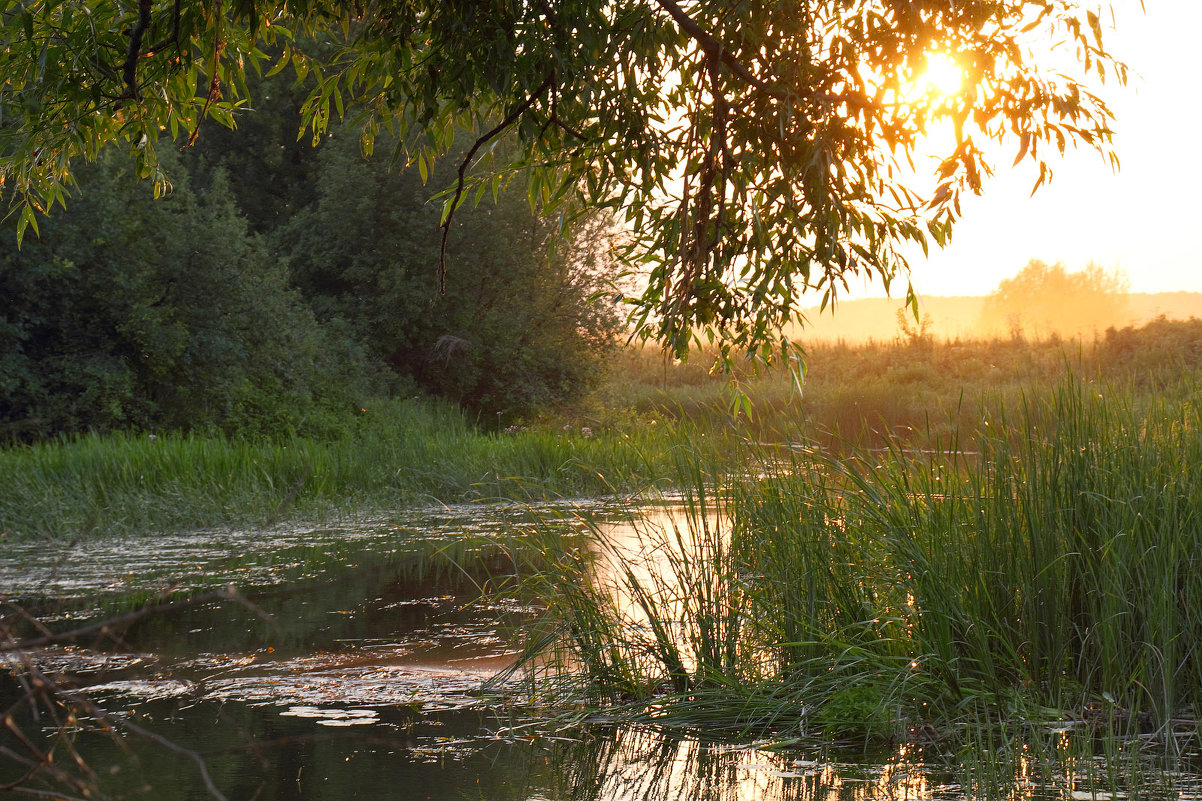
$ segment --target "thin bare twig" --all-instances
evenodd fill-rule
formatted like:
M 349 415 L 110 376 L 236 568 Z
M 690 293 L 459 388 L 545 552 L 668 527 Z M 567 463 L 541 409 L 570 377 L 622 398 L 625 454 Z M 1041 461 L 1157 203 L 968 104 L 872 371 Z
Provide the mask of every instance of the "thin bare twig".
M 55 801 L 95 801 L 95 799 L 87 799 L 76 796 L 69 796 L 57 791 L 40 790 L 35 788 L 23 787 L 15 787 L 6 792 L 18 793 L 37 797 L 53 799 Z
M 496 126 L 478 138 L 460 164 L 458 172 L 456 191 L 441 227 L 443 231 L 440 250 L 439 273 L 440 294 L 446 295 L 446 252 L 451 224 L 465 187 L 466 172 L 479 149 L 494 139 L 515 123 L 553 85 L 555 74 L 553 70 L 546 77 L 542 83 L 520 104 L 514 109 Z
M 93 635 L 111 636 L 115 630 L 133 623 L 149 615 L 173 609 L 185 608 L 219 600 L 233 600 L 241 602 L 253 609 L 257 609 L 232 588 L 228 588 L 188 599 L 147 606 L 129 613 L 75 629 L 22 640 L 12 639 L 8 642 L 0 643 L 0 653 L 28 650 L 55 644 L 74 641 Z
M 119 725 L 124 729 L 157 743 L 163 747 L 192 759 L 196 764 L 207 789 L 212 796 L 220 801 L 228 801 L 216 786 L 201 755 L 195 751 L 184 747 L 149 730 L 143 728 L 124 719 Z

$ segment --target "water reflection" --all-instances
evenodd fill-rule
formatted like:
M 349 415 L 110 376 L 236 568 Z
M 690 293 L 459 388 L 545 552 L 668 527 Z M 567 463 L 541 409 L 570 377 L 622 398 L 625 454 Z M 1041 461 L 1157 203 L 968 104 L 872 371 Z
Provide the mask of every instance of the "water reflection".
M 699 668 L 696 645 L 700 638 L 696 623 L 702 619 L 731 621 L 738 615 L 725 573 L 729 568 L 730 522 L 717 497 L 643 504 L 629 518 L 598 522 L 593 547 L 604 544 L 590 568 L 596 588 L 609 600 L 626 637 L 634 641 L 645 640 L 648 651 L 656 650 L 652 620 L 664 625 L 662 632 L 678 656 L 684 670 L 693 673 Z
M 959 787 L 913 754 L 822 751 L 768 751 L 753 747 L 712 743 L 645 730 L 618 732 L 605 740 L 596 769 L 587 769 L 578 786 L 590 788 L 585 793 L 563 797 L 577 799 L 704 799 L 715 801 L 752 801 L 756 799 L 784 799 L 788 801 L 865 801 L 869 799 L 911 799 L 962 798 Z M 575 764 L 586 764 L 584 760 L 568 760 Z M 848 761 L 855 755 L 860 761 Z
M 585 526 L 587 517 L 623 514 L 623 504 L 602 500 L 581 500 L 566 504 L 462 504 L 402 512 L 388 519 L 337 526 L 279 528 L 267 530 L 214 530 L 181 535 L 149 534 L 143 537 L 105 538 L 67 543 L 36 541 L 5 542 L 0 564 L 0 588 L 7 599 L 53 598 L 62 601 L 106 598 L 165 589 L 190 590 L 233 583 L 243 590 L 276 587 L 293 581 L 323 576 L 349 568 L 424 557 L 432 569 L 452 567 L 457 557 L 470 566 L 469 553 L 483 542 L 507 536 L 540 520 L 543 525 L 560 526 L 566 535 Z M 413 570 L 420 573 L 420 565 L 414 561 Z

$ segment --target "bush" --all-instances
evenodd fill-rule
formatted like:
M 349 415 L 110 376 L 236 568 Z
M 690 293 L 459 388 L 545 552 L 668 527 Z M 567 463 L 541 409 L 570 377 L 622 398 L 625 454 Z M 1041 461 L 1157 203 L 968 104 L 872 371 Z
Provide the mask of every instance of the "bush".
M 351 137 L 336 137 L 319 153 L 318 198 L 276 232 L 278 247 L 289 259 L 294 280 L 323 321 L 342 320 L 368 351 L 390 366 L 396 376 L 410 378 L 427 391 L 453 400 L 490 421 L 506 422 L 575 400 L 596 383 L 619 322 L 614 304 L 590 303 L 611 270 L 604 257 L 606 226 L 599 219 L 573 242 L 556 241 L 555 223 L 532 214 L 525 196 L 502 192 L 498 202 L 460 208 L 449 240 L 445 294 L 440 294 L 439 277 L 441 200 L 411 171 L 389 170 L 379 161 L 365 161 Z M 431 186 L 445 186 L 454 179 L 452 165 L 443 165 L 430 180 Z
M 41 221 L 41 237 L 28 237 L 19 251 L 12 230 L 6 231 L 0 281 L 0 431 L 28 438 L 66 432 L 161 428 L 275 432 L 320 427 L 349 416 L 358 394 L 367 389 L 365 358 L 321 329 L 298 295 L 287 288 L 285 270 L 268 254 L 262 240 L 249 234 L 219 173 L 203 199 L 195 196 L 181 170 L 173 193 L 156 201 L 123 160 L 104 156 L 97 165 L 81 174 L 79 197 L 65 210 Z

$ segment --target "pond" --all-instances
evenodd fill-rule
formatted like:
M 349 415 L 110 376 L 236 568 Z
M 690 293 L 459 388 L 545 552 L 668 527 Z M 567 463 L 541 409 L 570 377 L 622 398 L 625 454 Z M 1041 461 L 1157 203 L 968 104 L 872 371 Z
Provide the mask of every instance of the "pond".
M 697 733 L 558 716 L 529 704 L 499 702 L 496 690 L 525 698 L 520 675 L 484 694 L 482 685 L 515 661 L 520 631 L 538 612 L 537 602 L 484 600 L 484 592 L 513 570 L 505 547 L 532 527 L 556 527 L 567 542 L 597 521 L 619 541 L 632 523 L 626 503 L 459 506 L 420 510 L 373 523 L 321 528 L 202 532 L 185 536 L 58 543 L 6 543 L 0 557 L 0 585 L 7 600 L 55 631 L 85 631 L 68 644 L 48 645 L 9 659 L 14 669 L 0 677 L 0 700 L 12 715 L 0 743 L 0 786 L 19 780 L 29 767 L 18 760 L 57 741 L 58 781 L 44 784 L 60 797 L 281 799 L 540 799 L 818 799 L 1111 798 L 1117 788 L 1099 759 L 1041 765 L 1031 753 L 992 777 L 934 743 L 885 745 L 873 750 L 709 738 Z M 75 717 L 31 717 L 19 701 L 29 689 L 29 666 L 81 690 Z M 1149 771 L 1121 782 L 1123 794 L 1202 799 L 1202 783 L 1192 774 Z M 667 522 L 674 509 L 650 503 L 641 512 Z M 156 613 L 140 616 L 136 610 L 172 598 Z M 107 619 L 118 621 L 104 630 L 87 628 Z

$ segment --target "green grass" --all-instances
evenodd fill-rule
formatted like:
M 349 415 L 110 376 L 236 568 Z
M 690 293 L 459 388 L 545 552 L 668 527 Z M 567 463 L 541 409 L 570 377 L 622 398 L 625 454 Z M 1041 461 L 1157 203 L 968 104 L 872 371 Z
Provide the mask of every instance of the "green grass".
M 397 400 L 369 408 L 358 420 L 355 432 L 331 441 L 292 437 L 273 441 L 232 439 L 218 435 L 177 434 L 84 436 L 62 441 L 6 448 L 0 454 L 0 531 L 7 537 L 63 537 L 190 530 L 229 525 L 269 525 L 287 520 L 324 520 L 342 516 L 357 516 L 426 503 L 470 501 L 485 498 L 537 498 L 587 495 L 645 486 L 660 477 L 665 435 L 654 430 L 628 433 L 606 430 L 586 437 L 578 426 L 483 434 L 447 405 Z M 624 476 L 618 486 L 611 477 Z
M 532 573 L 550 604 L 536 667 L 554 685 L 639 714 L 709 728 L 803 732 L 838 737 L 902 737 L 928 726 L 945 735 L 981 721 L 1070 722 L 1128 732 L 1150 730 L 1165 736 L 1183 720 L 1197 721 L 1202 693 L 1202 411 L 1187 392 L 1163 397 L 1069 377 L 1052 390 L 1029 393 L 1017 408 L 983 412 L 975 456 L 950 448 L 935 454 L 758 447 L 745 453 L 753 468 L 733 474 L 701 453 L 682 453 L 676 469 L 688 488 L 682 520 L 661 529 L 645 525 L 636 544 L 615 545 L 598 531 L 589 558 L 577 550 Z
M 697 430 L 710 437 L 709 452 L 722 452 L 735 437 L 768 443 L 804 437 L 828 445 L 933 447 L 955 436 L 966 449 L 975 448 L 982 421 L 991 409 L 1015 408 L 1033 387 L 1052 385 L 1071 368 L 1081 375 L 1127 381 L 1139 403 L 1182 391 L 1177 376 L 1196 369 L 1202 356 L 1202 322 L 1161 322 L 1115 332 L 1094 343 L 1006 341 L 938 343 L 919 338 L 853 348 L 840 344 L 815 344 L 808 349 L 809 371 L 802 396 L 783 372 L 737 376 L 754 403 L 752 420 L 742 416 L 733 428 L 729 377 L 710 375 L 704 353 L 678 364 L 646 351 L 626 350 L 617 358 L 614 381 L 569 418 L 553 417 L 525 431 L 484 434 L 449 406 L 415 401 L 382 401 L 354 420 L 343 436 L 325 440 L 285 436 L 274 441 L 174 433 L 89 436 L 0 450 L 0 535 L 67 537 L 107 533 L 173 531 L 225 525 L 257 525 L 355 515 L 434 501 L 597 494 L 671 478 L 676 468 L 667 457 L 681 430 Z M 584 438 L 581 427 L 590 426 L 597 436 Z

